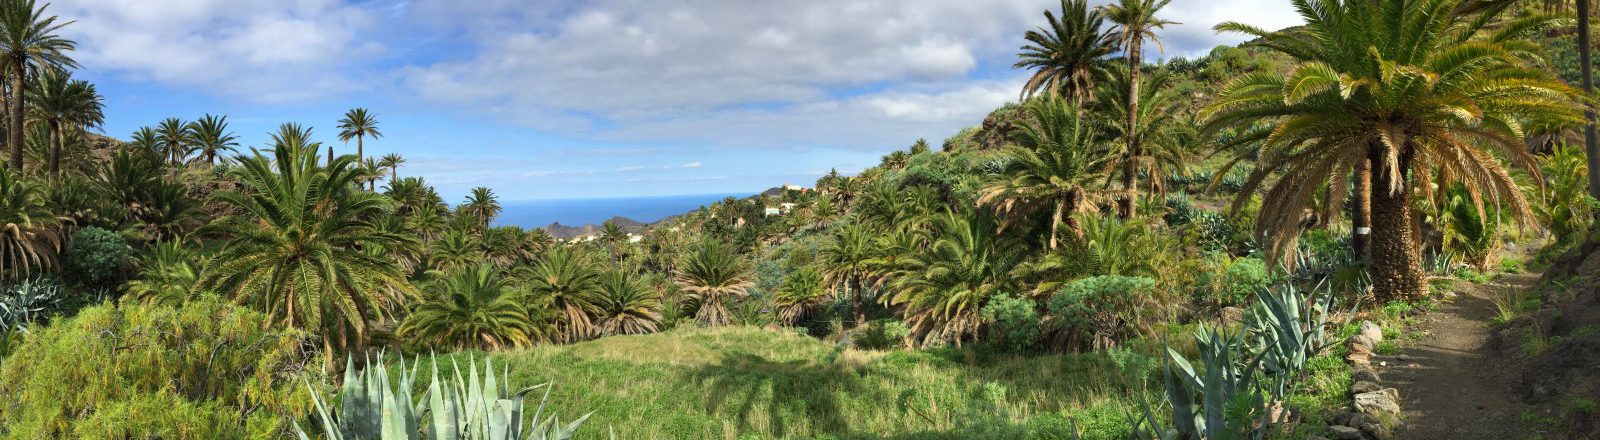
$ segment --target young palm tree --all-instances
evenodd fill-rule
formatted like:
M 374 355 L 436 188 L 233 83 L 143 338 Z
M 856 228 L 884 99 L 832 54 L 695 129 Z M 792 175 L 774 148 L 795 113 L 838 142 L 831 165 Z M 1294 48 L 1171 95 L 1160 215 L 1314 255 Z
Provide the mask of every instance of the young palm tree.
M 830 241 L 825 242 L 818 252 L 818 260 L 828 287 L 836 291 L 842 290 L 844 296 L 850 297 L 854 315 L 853 325 L 862 325 L 866 323 L 863 301 L 870 273 L 869 262 L 876 257 L 877 243 L 870 229 L 858 223 L 848 223 L 835 228 Z
M 601 333 L 608 335 L 635 334 L 654 333 L 662 317 L 660 312 L 662 308 L 661 296 L 649 286 L 634 269 L 626 267 L 619 267 L 607 271 L 601 275 L 599 295 L 600 311 L 596 320 Z
M 1370 273 L 1379 301 L 1419 298 L 1427 293 L 1412 206 L 1415 189 L 1432 192 L 1431 182 L 1463 184 L 1481 213 L 1486 198 L 1519 219 L 1532 217 L 1526 200 L 1497 155 L 1540 176 L 1520 137 L 1523 120 L 1553 126 L 1577 126 L 1584 123 L 1583 108 L 1574 97 L 1579 93 L 1539 69 L 1540 51 L 1527 37 L 1549 19 L 1541 16 L 1520 17 L 1502 26 L 1493 26 L 1509 3 L 1470 14 L 1455 14 L 1468 0 L 1395 0 L 1340 2 L 1293 0 L 1307 25 L 1284 33 L 1272 33 L 1237 23 L 1223 23 L 1217 28 L 1260 36 L 1259 44 L 1295 57 L 1302 63 L 1286 77 L 1270 72 L 1245 76 L 1226 86 L 1219 101 L 1207 108 L 1211 129 L 1275 118 L 1277 127 L 1261 149 L 1261 157 L 1242 194 L 1249 194 L 1271 175 L 1280 177 L 1264 198 L 1257 228 L 1277 255 L 1294 244 L 1304 208 L 1325 183 L 1336 193 L 1345 193 L 1345 177 L 1362 159 L 1372 162 Z
M 1035 72 L 1024 85 L 1021 96 L 1024 100 L 1036 94 L 1072 98 L 1080 110 L 1084 95 L 1092 95 L 1096 80 L 1104 77 L 1108 58 L 1116 49 L 1116 42 L 1103 30 L 1105 17 L 1100 9 L 1089 7 L 1087 0 L 1061 0 L 1061 17 L 1057 18 L 1050 10 L 1043 11 L 1048 25 L 1025 33 L 1024 37 L 1029 43 L 1023 46 L 1013 67 L 1030 69 Z
M 146 303 L 161 304 L 178 306 L 189 300 L 197 293 L 196 288 L 199 282 L 202 264 L 196 255 L 179 241 L 163 241 L 155 244 L 142 256 L 138 259 L 138 270 L 133 279 L 124 285 L 124 289 L 130 296 Z
M 0 279 L 12 279 L 25 277 L 38 271 L 49 269 L 55 265 L 56 255 L 62 244 L 56 219 L 46 205 L 42 194 L 37 187 L 22 177 L 17 169 L 0 168 Z
M 689 248 L 677 268 L 675 278 L 689 298 L 698 305 L 695 319 L 707 326 L 719 326 L 732 324 L 732 317 L 727 307 L 729 302 L 748 295 L 748 290 L 753 284 L 754 278 L 753 271 L 748 262 L 737 253 L 731 244 L 715 239 L 704 239 Z
M 199 154 L 199 159 L 208 165 L 215 165 L 219 154 L 223 152 L 235 152 L 238 145 L 236 136 L 228 131 L 227 116 L 215 116 L 208 114 L 197 121 L 190 123 L 188 128 L 193 146 Z
M 549 302 L 557 314 L 557 331 L 562 342 L 572 342 L 588 338 L 596 334 L 598 329 L 591 318 L 603 311 L 600 277 L 593 261 L 581 252 L 567 247 L 557 247 L 547 252 L 542 260 L 527 269 L 521 276 L 534 298 Z
M 820 309 L 830 299 L 828 285 L 821 272 L 813 266 L 805 266 L 786 276 L 775 293 L 775 304 L 778 308 L 778 320 L 786 325 L 796 324 Z
M 484 264 L 466 266 L 453 271 L 440 280 L 427 284 L 424 288 L 424 297 L 398 329 L 399 334 L 407 339 L 422 341 L 431 346 L 462 350 L 467 349 L 496 350 L 528 347 L 537 342 L 533 324 L 525 307 L 526 298 L 510 286 L 495 267 Z
M 1143 154 L 1137 119 L 1141 115 L 1139 98 L 1144 97 L 1140 91 L 1143 43 L 1147 40 L 1154 43 L 1161 49 L 1161 41 L 1155 33 L 1166 26 L 1179 23 L 1154 17 L 1172 0 L 1120 0 L 1101 7 L 1107 17 L 1114 25 L 1112 35 L 1124 52 L 1128 65 L 1128 79 L 1127 108 L 1124 135 L 1126 144 L 1123 183 L 1124 193 L 1120 201 L 1119 212 L 1124 217 L 1136 216 L 1138 190 L 1136 165 Z
M 392 183 L 398 179 L 397 170 L 399 166 L 405 163 L 405 160 L 400 154 L 390 153 L 381 157 L 378 162 L 378 166 L 381 168 L 387 168 L 390 172 L 389 181 Z
M 57 31 L 73 22 L 57 22 L 58 16 L 45 16 L 49 3 L 39 7 L 34 0 L 0 0 L 0 56 L 11 80 L 8 101 L 7 142 L 11 148 L 11 167 L 20 172 L 23 168 L 24 128 L 26 84 L 30 71 L 59 70 L 78 67 L 77 63 L 66 54 L 75 49 L 75 42 L 57 35 Z
M 1088 208 L 1096 193 L 1092 188 L 1108 176 L 1111 153 L 1091 137 L 1074 110 L 1063 99 L 1049 98 L 1029 102 L 1025 107 L 1036 123 L 1024 125 L 1015 135 L 1016 146 L 1004 149 L 1010 160 L 997 178 L 984 187 L 977 203 L 994 207 L 1008 221 L 1036 218 L 1035 214 L 1049 210 L 1051 227 L 1048 248 L 1056 249 L 1059 236 L 1059 225 L 1065 224 L 1074 236 L 1081 236 L 1082 230 L 1073 214 Z
M 888 304 L 904 306 L 905 322 L 911 327 L 912 336 L 925 344 L 937 341 L 951 341 L 957 344 L 978 334 L 984 322 L 979 313 L 990 299 L 1002 293 L 1020 291 L 1015 271 L 1025 260 L 1028 252 L 1024 244 L 1010 237 L 996 233 L 997 226 L 991 216 L 976 212 L 948 212 L 939 218 L 935 225 L 936 237 L 926 249 L 906 259 L 898 276 L 889 284 L 892 294 L 884 299 Z
M 483 259 L 478 243 L 472 235 L 462 230 L 450 230 L 435 240 L 431 241 L 426 245 L 428 262 L 430 269 L 449 272 L 474 265 Z
M 103 123 L 103 99 L 92 84 L 79 80 L 72 80 L 70 74 L 52 70 L 47 70 L 30 83 L 26 95 L 30 101 L 31 117 L 45 124 L 48 138 L 48 169 L 51 176 L 59 175 L 64 129 L 82 130 L 88 127 L 96 127 Z
M 364 160 L 364 137 L 382 138 L 382 134 L 378 128 L 378 122 L 373 115 L 364 108 L 356 108 L 347 112 L 339 122 L 340 133 L 338 137 L 341 142 L 347 142 L 353 138 L 358 142 L 357 159 Z
M 487 228 L 491 220 L 502 212 L 502 208 L 491 189 L 484 187 L 477 187 L 472 189 L 463 206 L 463 212 L 476 220 L 482 227 Z
M 185 163 L 191 153 L 192 135 L 189 124 L 177 118 L 168 118 L 159 123 L 155 131 L 155 140 L 165 159 L 175 166 Z
M 224 190 L 214 195 L 218 202 L 237 213 L 217 219 L 208 228 L 225 239 L 201 285 L 264 311 L 274 323 L 308 330 L 321 337 L 327 369 L 334 370 L 339 351 L 350 352 L 365 345 L 371 322 L 387 318 L 395 307 L 415 294 L 393 259 L 364 251 L 367 245 L 412 240 L 407 236 L 382 232 L 369 221 L 393 211 L 385 197 L 353 188 L 355 169 L 353 156 L 338 157 L 328 169 L 318 166 L 318 144 L 303 142 L 308 131 L 286 123 L 274 138 L 280 140 L 268 157 L 259 152 L 237 158 L 240 167 L 231 171 L 245 191 Z

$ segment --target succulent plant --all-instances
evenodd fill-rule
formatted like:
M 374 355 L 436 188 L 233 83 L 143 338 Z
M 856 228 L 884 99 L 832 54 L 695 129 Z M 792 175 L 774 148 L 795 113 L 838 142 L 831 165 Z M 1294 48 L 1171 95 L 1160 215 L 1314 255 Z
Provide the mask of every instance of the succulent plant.
M 431 382 L 421 398 L 413 401 L 412 392 L 419 361 L 415 359 L 408 370 L 401 359 L 397 386 L 392 386 L 387 367 L 380 360 L 357 374 L 352 360 L 348 358 L 336 412 L 312 389 L 318 421 L 324 437 L 331 440 L 357 439 L 404 440 L 568 440 L 592 413 L 562 426 L 557 416 L 544 414 L 551 384 L 540 384 L 513 392 L 500 378 L 510 379 L 504 370 L 498 378 L 488 359 L 480 377 L 474 360 L 469 360 L 468 376 L 463 377 L 458 365 L 452 360 L 453 380 L 440 382 L 436 358 L 431 363 Z M 526 396 L 542 388 L 544 392 L 539 405 L 530 418 L 524 405 Z M 309 436 L 297 423 L 295 428 L 299 439 L 310 440 Z

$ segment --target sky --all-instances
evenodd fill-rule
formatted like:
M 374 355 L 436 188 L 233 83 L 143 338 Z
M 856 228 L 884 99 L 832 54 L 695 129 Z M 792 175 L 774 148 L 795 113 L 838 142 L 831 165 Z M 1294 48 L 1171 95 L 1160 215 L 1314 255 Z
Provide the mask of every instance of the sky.
M 399 153 L 407 159 L 400 174 L 423 177 L 454 202 L 475 186 L 487 186 L 505 200 L 754 192 L 789 183 L 809 185 L 833 167 L 848 174 L 876 164 L 882 155 L 925 138 L 935 145 L 1017 96 L 1026 73 L 1011 67 L 1024 32 L 1043 23 L 1043 10 L 1058 8 L 1058 0 L 469 0 L 54 0 L 48 12 L 74 21 L 60 32 L 78 42 L 76 78 L 92 80 L 107 99 L 105 134 L 125 139 L 136 129 L 172 116 L 192 120 L 206 114 L 225 115 L 245 148 L 263 146 L 269 132 L 285 121 L 308 125 L 340 154 L 354 154 L 356 145 L 337 142 L 337 121 L 348 108 L 365 107 L 376 114 L 384 137 L 366 141 L 366 154 Z M 1243 36 L 1212 32 L 1212 25 L 1229 19 L 1272 29 L 1299 24 L 1287 0 L 1175 0 L 1159 16 L 1180 22 L 1160 33 L 1164 50 L 1148 57 L 1201 56 L 1217 45 L 1242 42 Z

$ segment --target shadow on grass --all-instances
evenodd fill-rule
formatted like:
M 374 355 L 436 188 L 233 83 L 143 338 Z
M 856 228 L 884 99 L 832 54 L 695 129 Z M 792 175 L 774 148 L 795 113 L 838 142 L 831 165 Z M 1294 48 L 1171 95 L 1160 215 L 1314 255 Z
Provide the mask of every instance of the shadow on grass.
M 791 431 L 802 425 L 808 426 L 811 433 L 848 433 L 850 429 L 841 396 L 863 396 L 878 392 L 868 385 L 860 375 L 846 368 L 832 363 L 809 360 L 775 361 L 754 354 L 735 352 L 727 354 L 716 364 L 690 370 L 684 374 L 684 381 L 691 389 L 704 395 L 707 412 L 713 415 L 733 418 L 741 432 L 762 430 L 759 424 L 765 424 L 764 430 L 779 438 L 800 433 Z

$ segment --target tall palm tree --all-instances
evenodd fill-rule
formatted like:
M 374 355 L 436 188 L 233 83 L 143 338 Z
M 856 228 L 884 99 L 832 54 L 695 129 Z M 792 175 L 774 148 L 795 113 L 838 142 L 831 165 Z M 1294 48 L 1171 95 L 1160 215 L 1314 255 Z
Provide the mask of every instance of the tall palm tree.
M 888 304 L 903 306 L 905 319 L 912 332 L 911 338 L 919 339 L 925 344 L 937 341 L 949 341 L 957 344 L 978 334 L 984 321 L 979 313 L 990 299 L 1002 293 L 1020 291 L 1014 271 L 1026 260 L 1027 250 L 1024 244 L 1006 235 L 996 234 L 997 226 L 992 216 L 968 210 L 964 212 L 949 211 L 936 220 L 934 232 L 937 237 L 922 251 L 905 260 L 904 268 L 890 285 L 891 294 L 884 299 Z
M 1581 86 L 1584 93 L 1592 94 L 1594 89 L 1593 85 L 1592 60 L 1592 43 L 1590 39 L 1590 6 L 1588 0 L 1576 0 L 1576 11 L 1578 18 L 1578 31 L 1577 35 L 1580 60 Z M 1597 137 L 1594 109 L 1589 108 L 1585 114 L 1587 122 L 1584 127 L 1584 143 L 1588 166 L 1589 192 L 1592 197 L 1600 198 L 1600 141 Z
M 406 162 L 405 160 L 400 154 L 390 153 L 381 157 L 378 163 L 378 167 L 387 168 L 390 170 L 389 182 L 393 182 L 398 179 L 397 172 L 398 167 Z
M 1186 167 L 1186 153 L 1189 147 L 1198 143 L 1192 120 L 1183 110 L 1184 102 L 1171 87 L 1173 76 L 1162 71 L 1141 78 L 1142 86 L 1131 86 L 1132 77 L 1128 69 L 1115 69 L 1100 92 L 1103 99 L 1095 103 L 1095 114 L 1105 122 L 1090 125 L 1101 127 L 1105 138 L 1120 139 L 1138 138 L 1138 151 L 1122 150 L 1116 166 L 1121 169 L 1123 182 L 1136 182 L 1140 174 L 1148 178 L 1151 192 L 1157 192 L 1164 184 L 1168 169 L 1180 172 Z M 1128 99 L 1127 93 L 1137 91 L 1143 95 L 1135 99 Z M 1133 117 L 1127 117 L 1132 110 L 1139 113 Z M 1128 107 L 1131 102 L 1138 102 L 1138 107 Z M 1135 121 L 1132 125 L 1125 124 L 1128 120 Z
M 837 291 L 843 291 L 843 295 L 850 297 L 854 315 L 853 325 L 862 325 L 866 323 L 863 301 L 870 273 L 869 262 L 875 257 L 878 249 L 874 236 L 869 228 L 858 223 L 848 223 L 835 228 L 830 240 L 826 241 L 818 251 L 817 257 L 828 286 Z
M 1058 243 L 1059 225 L 1065 224 L 1074 236 L 1081 236 L 1082 230 L 1073 214 L 1090 206 L 1096 193 L 1093 188 L 1108 175 L 1111 152 L 1093 139 L 1080 119 L 1064 100 L 1055 98 L 1031 101 L 1025 107 L 1035 122 L 1024 126 L 1014 134 L 1016 146 L 1008 147 L 1004 150 L 1010 160 L 996 179 L 985 186 L 977 204 L 992 206 L 1007 220 L 1036 218 L 1035 214 L 1050 209 L 1050 225 L 1049 249 L 1055 249 Z
M 174 166 L 183 164 L 191 153 L 192 135 L 189 124 L 177 118 L 167 118 L 157 125 L 155 129 L 155 139 L 165 159 Z
M 0 279 L 12 279 L 24 277 L 41 270 L 49 269 L 55 265 L 56 255 L 62 244 L 56 219 L 47 207 L 42 193 L 37 187 L 21 176 L 20 170 L 0 168 Z
M 1540 176 L 1520 137 L 1523 120 L 1553 126 L 1579 126 L 1586 122 L 1576 91 L 1538 68 L 1541 50 L 1527 36 L 1550 19 L 1540 16 L 1517 18 L 1509 24 L 1491 27 L 1510 3 L 1468 14 L 1455 13 L 1470 0 L 1396 0 L 1333 2 L 1322 0 L 1292 0 L 1307 25 L 1277 34 L 1234 22 L 1218 25 L 1218 30 L 1237 31 L 1259 37 L 1257 44 L 1295 57 L 1301 64 L 1286 76 L 1269 71 L 1241 77 L 1224 88 L 1221 99 L 1206 109 L 1210 130 L 1274 119 L 1276 127 L 1261 149 L 1260 158 L 1242 194 L 1250 194 L 1270 176 L 1279 177 L 1264 198 L 1257 227 L 1271 252 L 1281 255 L 1298 237 L 1303 210 L 1324 183 L 1344 192 L 1344 178 L 1362 159 L 1372 162 L 1370 273 L 1379 300 L 1416 299 L 1427 293 L 1412 205 L 1416 189 L 1428 196 L 1434 183 L 1463 185 L 1481 213 L 1487 199 L 1518 219 L 1532 218 L 1526 199 L 1497 156 Z M 1243 195 L 1233 205 L 1243 205 Z
M 1036 94 L 1069 97 L 1081 107 L 1084 95 L 1092 94 L 1095 82 L 1104 76 L 1108 58 L 1116 49 L 1116 43 L 1103 28 L 1105 17 L 1100 9 L 1089 7 L 1087 0 L 1061 0 L 1061 17 L 1057 17 L 1049 10 L 1044 11 L 1047 25 L 1026 32 L 1023 37 L 1029 42 L 1022 47 L 1013 68 L 1025 68 L 1035 71 L 1023 87 L 1021 97 L 1025 99 Z
M 227 116 L 215 116 L 208 114 L 194 122 L 190 123 L 188 128 L 193 146 L 199 154 L 199 159 L 204 161 L 208 165 L 216 165 L 218 154 L 224 152 L 235 152 L 238 145 L 236 136 L 228 131 Z
M 66 53 L 75 49 L 75 42 L 55 34 L 62 28 L 74 22 L 58 22 L 58 17 L 53 15 L 45 16 L 49 3 L 39 7 L 34 0 L 2 0 L 0 4 L 0 56 L 11 80 L 8 102 L 7 142 L 11 148 L 11 166 L 20 172 L 23 167 L 25 100 L 26 83 L 30 71 L 59 70 L 78 67 L 77 63 Z
M 562 342 L 573 342 L 594 336 L 598 330 L 592 317 L 604 311 L 601 296 L 600 275 L 591 259 L 580 251 L 566 247 L 557 247 L 546 253 L 543 259 L 533 266 L 526 268 L 521 277 L 534 297 L 551 304 L 557 315 L 557 332 Z
M 600 332 L 609 335 L 634 334 L 654 333 L 662 317 L 660 312 L 662 308 L 661 296 L 649 286 L 636 271 L 628 267 L 619 267 L 608 270 L 601 275 L 599 294 L 600 309 L 597 320 Z
M 398 329 L 400 335 L 411 340 L 420 340 L 432 346 L 459 350 L 466 349 L 494 350 L 529 347 L 537 341 L 537 336 L 525 305 L 526 299 L 514 289 L 495 267 L 485 264 L 477 264 L 456 269 L 441 279 L 426 285 L 423 290 L 424 297 Z
M 675 277 L 677 282 L 691 300 L 697 304 L 696 319 L 705 326 L 720 326 L 732 323 L 732 316 L 728 309 L 728 303 L 748 295 L 748 289 L 753 285 L 754 277 L 752 268 L 744 258 L 737 253 L 732 244 L 721 240 L 706 238 L 688 248 L 681 262 L 677 267 Z
M 477 187 L 472 189 L 463 206 L 464 212 L 479 222 L 483 228 L 487 228 L 491 220 L 502 212 L 502 208 L 492 190 L 485 187 Z
M 1156 32 L 1166 26 L 1179 23 L 1154 17 L 1172 0 L 1120 0 L 1101 7 L 1109 20 L 1114 23 L 1113 36 L 1123 50 L 1128 64 L 1128 85 L 1125 139 L 1126 144 L 1123 183 L 1124 193 L 1120 201 L 1119 212 L 1124 217 L 1136 216 L 1137 204 L 1137 172 L 1134 168 L 1143 154 L 1137 118 L 1142 114 L 1139 109 L 1139 99 L 1143 96 L 1140 91 L 1143 43 L 1147 40 L 1156 44 L 1159 51 L 1162 47 Z
M 378 128 L 378 122 L 372 114 L 365 108 L 355 108 L 347 112 L 339 122 L 339 140 L 346 143 L 353 138 L 357 140 L 358 145 L 357 156 L 358 160 L 364 160 L 364 137 L 382 138 L 382 134 Z
M 47 70 L 30 83 L 26 95 L 30 101 L 31 117 L 45 124 L 48 138 L 48 169 L 51 176 L 59 175 L 62 139 L 67 128 L 80 131 L 88 127 L 97 127 L 104 122 L 103 99 L 93 85 L 85 81 L 73 80 L 69 73 L 52 70 Z
M 364 346 L 371 323 L 389 317 L 394 308 L 414 295 L 414 291 L 393 259 L 365 251 L 369 243 L 381 244 L 413 240 L 408 236 L 385 233 L 369 222 L 393 211 L 387 198 L 352 187 L 356 172 L 353 156 L 340 157 L 327 168 L 318 165 L 318 143 L 303 141 L 309 131 L 288 123 L 273 137 L 278 140 L 269 157 L 260 152 L 237 158 L 241 166 L 231 171 L 245 190 L 224 190 L 213 195 L 217 201 L 237 213 L 214 220 L 209 230 L 226 238 L 201 286 L 265 311 L 274 323 L 308 330 L 321 337 L 327 369 L 334 370 L 338 352 L 349 352 Z

